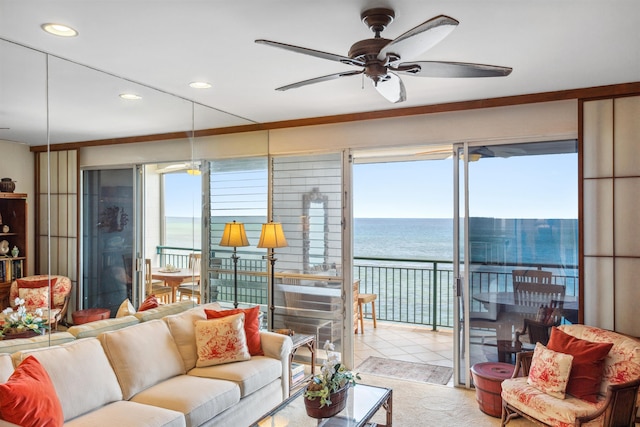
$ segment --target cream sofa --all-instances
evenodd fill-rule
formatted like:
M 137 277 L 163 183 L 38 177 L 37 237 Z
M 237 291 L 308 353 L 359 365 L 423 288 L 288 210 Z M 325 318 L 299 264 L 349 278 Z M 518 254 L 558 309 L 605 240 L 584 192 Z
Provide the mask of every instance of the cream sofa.
M 11 354 L 0 352 L 0 382 L 5 382 L 15 367 L 29 355 L 33 355 L 43 366 L 51 378 L 61 402 L 66 426 L 242 426 L 249 425 L 288 396 L 289 386 L 288 360 L 292 347 L 291 339 L 286 336 L 265 331 L 260 331 L 261 343 L 265 356 L 253 356 L 250 360 L 202 368 L 195 368 L 197 358 L 194 325 L 195 320 L 206 319 L 203 305 L 158 319 L 159 313 L 146 313 L 144 321 L 121 327 L 126 321 L 111 319 L 94 323 L 91 327 L 78 328 L 77 333 L 103 329 L 95 337 L 79 338 L 58 345 L 19 351 Z M 0 419 L 0 427 L 15 425 Z

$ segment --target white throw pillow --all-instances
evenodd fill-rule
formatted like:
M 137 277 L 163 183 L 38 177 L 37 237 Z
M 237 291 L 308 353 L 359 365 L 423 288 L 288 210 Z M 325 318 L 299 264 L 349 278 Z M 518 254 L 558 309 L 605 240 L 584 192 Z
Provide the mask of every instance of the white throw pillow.
M 565 399 L 565 393 L 569 378 L 573 357 L 572 355 L 556 352 L 547 348 L 540 343 L 537 343 L 535 348 L 527 381 L 528 384 L 533 386 L 551 396 L 561 399 Z
M 136 311 L 134 307 L 128 298 L 126 298 L 119 307 L 115 317 L 117 318 L 124 317 L 129 315 L 133 315 L 137 312 Z
M 244 328 L 244 313 L 237 314 L 218 319 L 202 320 L 196 321 L 195 328 L 196 343 L 198 356 L 196 367 L 202 367 L 216 365 L 233 362 L 247 360 L 251 358 L 248 348 Z

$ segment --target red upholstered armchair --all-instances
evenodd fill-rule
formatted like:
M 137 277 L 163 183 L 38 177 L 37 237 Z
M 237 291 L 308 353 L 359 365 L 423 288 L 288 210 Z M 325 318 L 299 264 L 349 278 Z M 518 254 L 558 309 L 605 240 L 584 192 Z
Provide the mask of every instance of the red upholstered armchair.
M 25 306 L 28 311 L 33 311 L 37 308 L 42 308 L 45 314 L 49 319 L 49 323 L 52 330 L 57 329 L 58 322 L 65 318 L 69 304 L 70 294 L 72 286 L 69 278 L 65 276 L 55 275 L 50 276 L 44 275 L 35 275 L 18 279 L 12 282 L 10 290 L 10 304 L 15 309 L 15 299 L 18 297 L 25 300 Z M 46 309 L 50 302 L 51 312 L 47 315 Z M 50 277 L 52 291 L 49 296 L 49 279 Z

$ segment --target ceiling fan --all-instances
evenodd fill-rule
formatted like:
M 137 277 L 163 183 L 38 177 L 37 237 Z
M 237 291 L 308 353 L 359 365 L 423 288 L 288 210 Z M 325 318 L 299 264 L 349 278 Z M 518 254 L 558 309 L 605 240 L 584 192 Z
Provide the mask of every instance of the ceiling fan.
M 363 11 L 360 18 L 374 33 L 376 37 L 359 41 L 352 45 L 347 56 L 340 55 L 268 40 L 260 39 L 255 42 L 299 53 L 363 68 L 359 70 L 341 72 L 298 82 L 275 89 L 283 91 L 338 78 L 363 74 L 370 78 L 377 91 L 389 101 L 394 103 L 406 101 L 405 87 L 399 75 L 412 75 L 422 77 L 444 77 L 449 78 L 478 77 L 497 77 L 509 75 L 513 68 L 489 65 L 442 61 L 419 61 L 403 62 L 414 58 L 443 40 L 459 23 L 456 19 L 443 15 L 437 16 L 406 32 L 393 40 L 382 38 L 380 34 L 395 17 L 394 10 L 386 8 L 374 8 Z

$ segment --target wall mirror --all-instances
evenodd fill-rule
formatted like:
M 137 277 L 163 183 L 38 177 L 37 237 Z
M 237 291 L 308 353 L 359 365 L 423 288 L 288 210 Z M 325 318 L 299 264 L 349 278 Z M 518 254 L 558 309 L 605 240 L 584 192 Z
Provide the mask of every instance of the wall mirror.
M 321 194 L 316 186 L 310 192 L 303 194 L 303 258 L 304 272 L 307 273 L 329 270 L 328 259 L 328 237 L 329 232 L 328 209 L 328 196 Z

